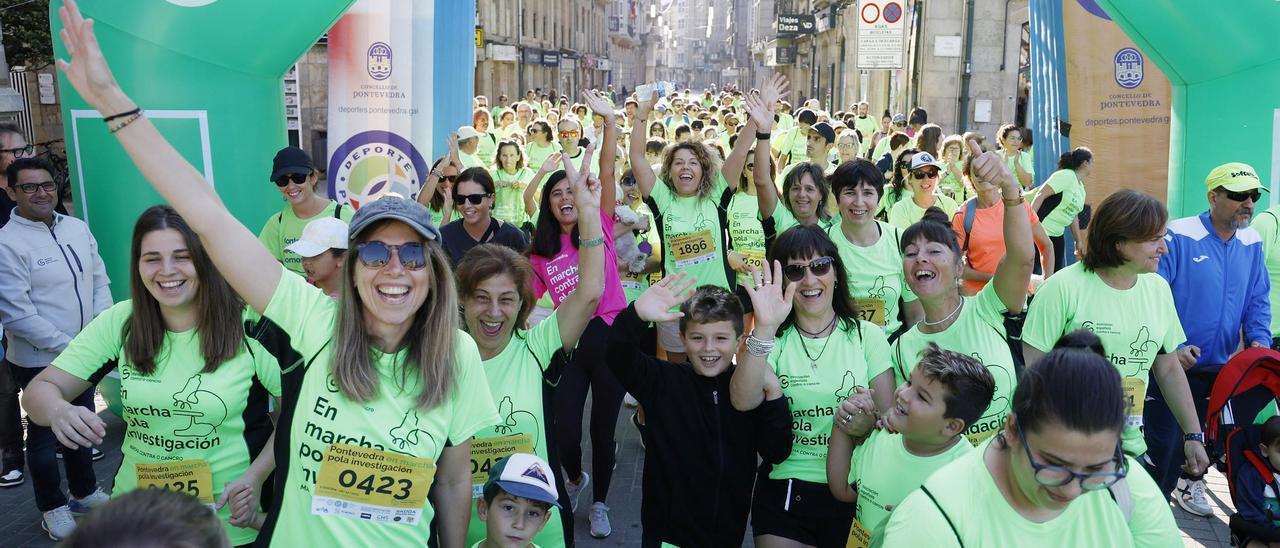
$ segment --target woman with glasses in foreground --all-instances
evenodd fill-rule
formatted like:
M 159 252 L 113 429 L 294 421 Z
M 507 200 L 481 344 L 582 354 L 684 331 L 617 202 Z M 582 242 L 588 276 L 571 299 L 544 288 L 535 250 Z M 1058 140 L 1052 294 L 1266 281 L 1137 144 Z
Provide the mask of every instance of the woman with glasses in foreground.
M 1022 545 L 1142 547 L 1181 546 L 1180 535 L 1165 497 L 1134 459 L 1122 455 L 1120 435 L 1125 423 L 1125 399 L 1118 372 L 1103 356 L 1100 340 L 1084 330 L 1071 333 L 1058 342 L 1057 348 L 1024 371 L 1014 395 L 1013 407 L 1000 433 L 973 452 L 939 470 L 894 511 L 886 527 L 883 547 L 1018 546 Z

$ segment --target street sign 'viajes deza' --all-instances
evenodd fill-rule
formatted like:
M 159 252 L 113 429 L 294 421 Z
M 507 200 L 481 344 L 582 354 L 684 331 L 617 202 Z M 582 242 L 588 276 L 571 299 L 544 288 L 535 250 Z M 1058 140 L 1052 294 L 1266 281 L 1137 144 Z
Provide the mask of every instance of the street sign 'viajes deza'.
M 777 34 L 780 36 L 810 34 L 814 34 L 816 30 L 815 19 L 812 14 L 779 14 L 777 24 Z

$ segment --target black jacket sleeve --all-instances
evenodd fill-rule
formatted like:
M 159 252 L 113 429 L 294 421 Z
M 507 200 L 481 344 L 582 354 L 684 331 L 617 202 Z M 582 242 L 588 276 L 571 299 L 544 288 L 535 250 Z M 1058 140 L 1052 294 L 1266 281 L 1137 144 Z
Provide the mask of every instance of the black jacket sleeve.
M 788 458 L 792 448 L 792 434 L 790 410 L 785 396 L 772 400 L 765 400 L 757 409 L 752 410 L 757 450 L 763 460 L 767 463 L 776 465 Z
M 659 384 L 661 365 L 656 359 L 641 351 L 640 346 L 646 323 L 639 318 L 633 305 L 629 305 L 626 309 L 619 313 L 609 331 L 610 335 L 606 353 L 606 360 L 611 370 L 624 388 L 641 402 L 645 401 Z
M 1244 462 L 1238 468 L 1234 483 L 1236 495 L 1237 513 L 1232 520 L 1233 527 L 1238 527 L 1252 537 L 1268 542 L 1280 541 L 1280 529 L 1273 526 L 1271 514 L 1264 507 L 1265 499 L 1264 490 L 1268 483 L 1249 462 Z

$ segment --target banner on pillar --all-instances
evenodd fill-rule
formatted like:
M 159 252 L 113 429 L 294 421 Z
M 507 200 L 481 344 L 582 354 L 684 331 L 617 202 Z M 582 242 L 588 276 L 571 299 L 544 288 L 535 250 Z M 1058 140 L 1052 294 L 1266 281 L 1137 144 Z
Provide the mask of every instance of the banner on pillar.
M 1168 155 L 1170 138 L 1171 86 L 1166 76 L 1148 60 L 1119 27 L 1091 0 L 1062 0 L 1065 36 L 1066 69 L 1071 147 L 1088 147 L 1094 154 L 1093 169 L 1086 183 L 1090 202 L 1096 204 L 1116 190 L 1133 189 L 1147 193 L 1162 201 L 1166 201 L 1168 186 Z M 1057 166 L 1037 166 L 1037 179 L 1043 179 Z
M 426 159 L 431 157 L 433 111 L 431 98 L 434 79 L 435 0 L 394 1 L 390 0 L 360 0 L 329 30 L 329 103 L 328 130 L 330 149 L 328 172 L 329 195 L 341 203 L 349 203 L 353 209 L 387 194 L 415 199 L 430 169 Z

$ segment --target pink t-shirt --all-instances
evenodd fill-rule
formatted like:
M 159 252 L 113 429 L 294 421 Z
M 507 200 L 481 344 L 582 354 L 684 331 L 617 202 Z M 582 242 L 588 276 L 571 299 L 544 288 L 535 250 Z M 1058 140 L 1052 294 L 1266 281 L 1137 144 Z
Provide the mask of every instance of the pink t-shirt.
M 554 257 L 550 259 L 536 255 L 530 255 L 530 261 L 534 270 L 534 293 L 539 298 L 549 290 L 552 301 L 556 307 L 569 295 L 575 291 L 578 283 L 578 249 L 573 247 L 570 234 L 561 234 L 560 252 Z M 611 326 L 616 315 L 626 308 L 627 302 L 622 287 L 617 265 L 617 258 L 613 234 L 614 222 L 612 214 L 601 211 L 601 222 L 604 241 L 605 272 L 603 292 L 594 316 L 601 318 Z

